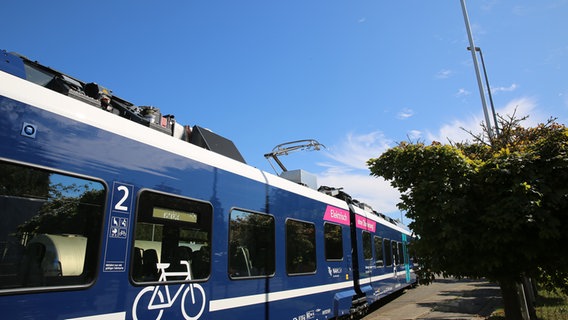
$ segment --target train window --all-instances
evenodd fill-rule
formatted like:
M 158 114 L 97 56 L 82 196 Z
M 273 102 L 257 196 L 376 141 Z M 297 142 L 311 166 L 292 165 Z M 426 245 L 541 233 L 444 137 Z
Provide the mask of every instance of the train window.
M 373 256 L 372 249 L 372 240 L 371 235 L 368 231 L 364 231 L 362 232 L 363 246 L 363 255 L 365 260 L 371 260 Z
M 175 281 L 201 279 L 207 278 L 210 272 L 211 251 L 210 253 L 212 208 L 209 203 L 151 191 L 145 190 L 140 193 L 138 200 L 138 212 L 135 231 L 134 246 L 131 257 L 131 275 L 134 282 Z
M 316 271 L 316 260 L 315 237 L 315 225 L 313 224 L 290 219 L 286 221 L 286 268 L 288 274 L 293 274 L 312 273 Z
M 273 275 L 275 270 L 275 226 L 274 217 L 265 214 L 255 213 L 235 209 L 231 211 L 229 229 L 229 257 L 228 270 L 230 278 L 240 278 Z
M 405 258 L 404 257 L 404 252 L 403 243 L 398 243 L 398 247 L 399 263 L 401 265 L 405 264 L 404 263 Z
M 374 241 L 375 257 L 376 261 L 375 264 L 377 267 L 383 267 L 384 263 L 383 256 L 383 242 L 382 238 L 378 236 L 374 236 Z
M 0 162 L 0 213 L 2 221 L 0 225 L 0 290 L 52 286 L 78 285 L 87 284 L 93 281 L 97 264 L 97 255 L 101 238 L 101 232 L 106 192 L 103 184 L 89 180 L 55 173 L 30 167 Z
M 385 257 L 385 266 L 391 266 L 393 262 L 393 260 L 391 242 L 389 239 L 384 239 Z
M 343 260 L 343 246 L 342 227 L 339 225 L 328 223 L 324 223 L 324 230 L 325 250 L 326 260 Z
M 397 244 L 399 244 L 395 241 L 392 241 L 392 249 L 393 261 L 393 265 L 398 265 L 400 260 L 398 248 Z

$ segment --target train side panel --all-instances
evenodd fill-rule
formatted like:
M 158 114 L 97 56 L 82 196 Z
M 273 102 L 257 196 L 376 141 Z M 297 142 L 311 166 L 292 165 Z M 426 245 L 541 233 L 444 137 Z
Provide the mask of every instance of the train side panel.
M 62 180 L 73 178 L 95 182 L 105 194 L 93 240 L 99 244 L 88 244 L 90 252 L 97 252 L 97 257 L 92 278 L 73 286 L 37 284 L 26 284 L 21 288 L 4 290 L 0 303 L 5 311 L 19 318 L 55 319 L 75 318 L 99 314 L 130 318 L 140 318 L 147 313 L 165 317 L 212 318 L 228 316 L 289 319 L 306 317 L 329 318 L 337 314 L 334 304 L 336 294 L 352 286 L 349 264 L 348 226 L 339 226 L 343 255 L 325 259 L 324 216 L 329 204 L 274 187 L 255 180 L 165 151 L 66 117 L 61 116 L 11 98 L 3 94 L 0 98 L 2 113 L 11 115 L 0 120 L 2 140 L 10 142 L 2 145 L 0 155 L 7 167 L 14 166 L 48 172 Z M 199 243 L 187 243 L 195 252 L 209 245 L 211 264 L 194 282 L 181 281 L 168 285 L 169 297 L 159 279 L 134 275 L 138 249 L 146 253 L 164 250 L 165 245 L 153 249 L 155 239 L 139 240 L 137 233 L 143 233 L 141 225 L 160 227 L 163 234 L 171 225 L 153 222 L 168 220 L 140 212 L 141 200 L 149 193 L 210 208 L 210 226 L 200 227 Z M 308 263 L 286 261 L 286 254 L 276 254 L 274 272 L 261 276 L 238 277 L 231 273 L 229 262 L 229 220 L 235 210 L 274 217 L 275 252 L 286 253 L 285 240 L 291 241 L 303 230 L 313 230 L 313 239 L 301 239 L 312 243 L 311 252 L 292 252 L 299 259 L 313 259 Z M 69 98 L 22 84 L 28 93 L 38 90 L 38 95 L 53 96 L 53 104 L 64 104 L 80 116 L 81 106 Z M 151 305 L 167 304 L 168 299 L 175 300 L 170 307 L 154 309 Z M 66 301 L 67 308 L 53 308 L 51 302 Z M 160 260 L 173 256 L 173 252 L 156 252 Z M 189 305 L 182 311 L 181 301 L 202 300 Z M 135 127 L 149 135 L 156 134 L 149 129 Z M 149 294 L 159 287 L 152 303 Z M 119 125 L 129 126 L 128 121 L 117 121 Z M 177 214 L 184 214 L 181 209 L 171 208 Z M 60 259 L 64 271 L 68 265 Z M 195 269 L 198 260 L 191 260 Z M 50 245 L 62 250 L 62 245 Z
M 264 172 L 89 105 L 89 97 L 80 101 L 27 81 L 21 58 L 4 53 L 0 74 L 0 138 L 0 205 L 3 221 L 0 225 L 0 306 L 5 314 L 14 319 L 286 319 L 300 320 L 343 317 L 363 310 L 373 302 L 416 281 L 406 247 L 411 235 L 408 230 L 348 203 Z M 69 85 L 82 85 L 77 80 L 64 77 Z

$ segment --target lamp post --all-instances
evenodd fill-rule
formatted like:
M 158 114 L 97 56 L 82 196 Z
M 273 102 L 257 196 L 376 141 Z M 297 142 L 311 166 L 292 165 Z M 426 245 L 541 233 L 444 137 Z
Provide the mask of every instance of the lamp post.
M 491 107 L 492 115 L 493 117 L 496 134 L 499 135 L 499 130 L 498 125 L 497 118 L 492 97 L 491 88 L 488 79 L 488 77 L 485 65 L 483 56 L 482 51 L 480 47 L 475 47 L 475 51 L 479 53 L 481 60 L 482 67 L 485 79 L 485 81 L 487 88 L 488 95 Z M 467 47 L 467 50 L 471 50 L 471 47 Z
M 493 138 L 493 132 L 487 108 L 487 105 L 485 97 L 485 92 L 479 69 L 479 67 L 475 50 L 471 50 L 472 54 L 472 57 L 476 74 L 482 105 L 487 126 L 487 130 L 490 140 L 494 139 Z M 465 0 L 461 0 L 461 5 L 467 32 L 470 45 L 471 48 L 475 48 L 473 37 L 471 31 L 469 20 L 465 3 Z

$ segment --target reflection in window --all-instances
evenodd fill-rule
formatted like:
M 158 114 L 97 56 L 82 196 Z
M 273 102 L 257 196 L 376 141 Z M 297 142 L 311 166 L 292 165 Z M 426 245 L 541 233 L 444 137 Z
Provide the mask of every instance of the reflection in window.
M 369 232 L 365 231 L 364 230 L 362 234 L 363 244 L 363 252 L 364 258 L 365 260 L 369 260 L 372 259 L 372 244 L 371 235 Z
M 209 277 L 211 256 L 210 249 L 210 240 L 212 208 L 209 203 L 193 200 L 145 190 L 139 196 L 138 214 L 136 223 L 134 249 L 132 253 L 131 274 L 134 282 L 147 282 L 158 281 L 161 272 L 157 267 L 158 262 L 170 264 L 163 272 L 169 273 L 173 272 L 178 275 L 165 277 L 167 281 L 178 281 L 192 279 L 203 279 Z
M 329 223 L 325 223 L 324 226 L 325 250 L 326 258 L 328 260 L 343 260 L 343 246 L 342 227 L 339 225 Z
M 105 199 L 105 189 L 101 183 L 24 166 L 0 162 L 0 213 L 2 221 L 0 225 L 0 289 L 87 284 L 94 280 L 97 255 L 100 239 Z
M 294 220 L 286 220 L 286 267 L 288 274 L 312 273 L 316 271 L 315 229 L 313 224 Z
M 392 261 L 393 258 L 392 253 L 391 241 L 387 239 L 384 239 L 385 257 L 385 266 L 391 266 L 393 262 Z
M 398 243 L 398 248 L 399 264 L 402 265 L 405 263 L 405 257 L 404 252 L 403 243 Z
M 384 265 L 383 256 L 383 249 L 382 238 L 377 236 L 375 236 L 374 239 L 375 257 L 376 261 L 375 263 L 377 267 L 381 267 Z
M 399 263 L 399 253 L 397 243 L 396 241 L 392 241 L 392 247 L 393 263 L 394 265 L 398 265 Z
M 274 218 L 268 215 L 241 211 L 236 209 L 231 211 L 230 220 L 229 243 L 229 277 L 236 278 L 273 275 L 275 267 L 275 251 Z

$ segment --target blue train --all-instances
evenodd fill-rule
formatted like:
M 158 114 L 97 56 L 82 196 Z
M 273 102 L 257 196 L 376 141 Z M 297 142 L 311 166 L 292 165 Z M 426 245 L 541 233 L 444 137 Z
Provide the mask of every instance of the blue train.
M 362 315 L 371 304 L 386 296 L 416 283 L 412 258 L 407 249 L 412 234 L 406 227 L 358 202 L 340 190 L 329 187 L 316 188 L 250 167 L 231 141 L 199 126 L 183 126 L 157 108 L 134 105 L 95 83 L 87 83 L 14 53 L 1 51 L 0 72 L 0 201 L 0 311 L 5 319 L 188 319 L 289 319 L 294 320 L 352 318 Z

